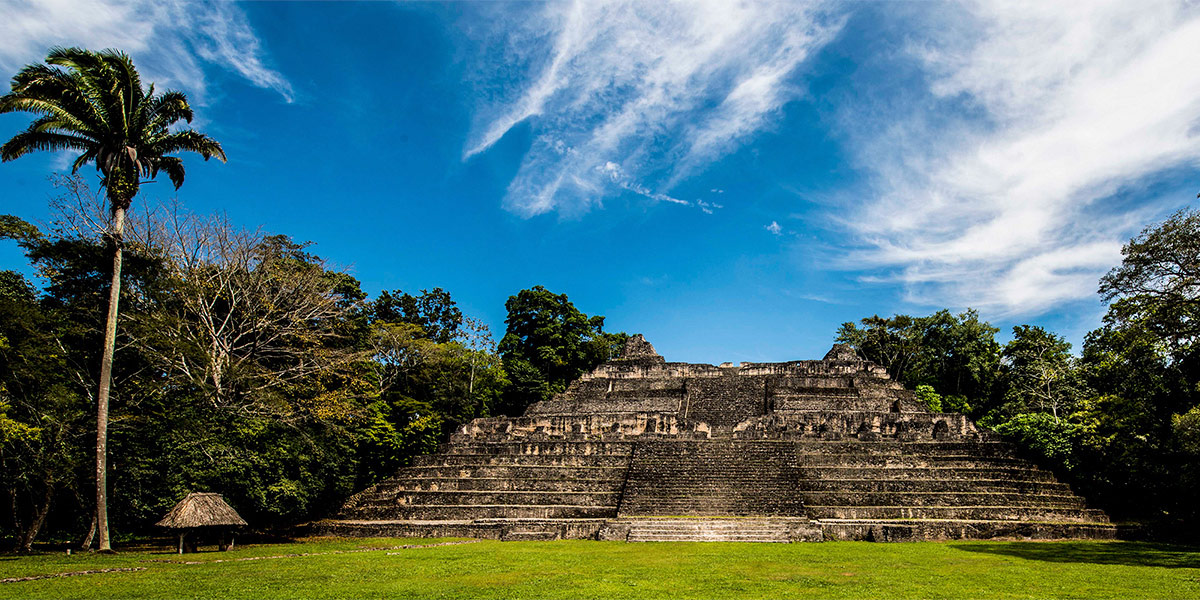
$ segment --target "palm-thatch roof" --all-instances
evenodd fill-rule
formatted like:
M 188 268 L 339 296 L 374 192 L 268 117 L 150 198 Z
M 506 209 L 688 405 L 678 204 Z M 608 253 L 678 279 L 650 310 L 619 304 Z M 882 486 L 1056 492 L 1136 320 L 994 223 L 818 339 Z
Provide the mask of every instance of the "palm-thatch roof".
M 162 520 L 156 524 L 161 527 L 179 529 L 214 526 L 246 526 L 247 524 L 238 514 L 235 510 L 226 503 L 221 494 L 215 493 L 191 493 L 170 510 Z

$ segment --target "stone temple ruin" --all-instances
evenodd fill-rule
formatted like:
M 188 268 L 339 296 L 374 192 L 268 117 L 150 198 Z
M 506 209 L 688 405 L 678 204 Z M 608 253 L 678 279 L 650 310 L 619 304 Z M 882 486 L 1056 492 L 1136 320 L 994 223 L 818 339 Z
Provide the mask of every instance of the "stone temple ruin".
M 1016 455 L 1013 447 L 958 413 L 932 413 L 877 365 L 859 358 L 851 348 L 836 344 L 823 360 L 714 366 L 666 362 L 639 334 L 629 339 L 623 357 L 600 366 L 548 401 L 532 405 L 521 418 L 479 418 L 460 428 L 437 454 L 417 457 L 414 465 L 351 498 L 334 518 L 318 523 L 318 531 L 341 535 L 460 536 L 510 540 L 574 538 L 639 541 L 690 540 L 765 541 L 874 540 L 1113 537 L 1115 529 L 1103 512 L 1093 508 L 1047 471 Z

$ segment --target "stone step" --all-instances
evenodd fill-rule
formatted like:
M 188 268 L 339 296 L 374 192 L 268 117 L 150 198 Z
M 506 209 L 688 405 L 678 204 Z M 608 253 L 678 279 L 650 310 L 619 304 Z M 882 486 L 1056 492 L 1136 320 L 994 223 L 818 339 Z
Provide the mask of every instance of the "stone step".
M 1003 467 L 1032 468 L 1034 464 L 1027 460 L 1015 457 L 987 457 L 963 453 L 965 454 L 906 454 L 884 455 L 858 454 L 795 454 L 796 465 L 802 467 L 846 466 L 865 467 L 952 467 L 957 468 L 968 467 L 985 467 L 996 468 Z
M 645 535 L 710 535 L 715 536 L 719 535 L 732 536 L 757 536 L 761 537 L 778 536 L 786 539 L 786 531 L 782 531 L 775 527 L 763 526 L 723 527 L 714 528 L 702 527 L 677 527 L 657 525 L 653 526 L 640 526 L 633 531 Z M 681 518 L 677 520 L 689 520 L 686 518 Z
M 559 539 L 559 533 L 552 531 L 505 531 L 500 538 L 503 541 L 549 541 Z
M 968 454 L 948 454 L 934 455 L 912 454 L 827 454 L 805 453 L 800 449 L 771 447 L 755 448 L 760 442 L 746 442 L 747 448 L 713 449 L 699 453 L 685 450 L 680 452 L 680 458 L 673 458 L 662 461 L 665 469 L 668 465 L 676 465 L 683 470 L 690 470 L 696 463 L 685 459 L 701 455 L 719 459 L 748 458 L 752 456 L 759 460 L 770 460 L 771 464 L 786 467 L 815 468 L 834 466 L 839 467 L 869 467 L 918 468 L 941 467 L 966 468 L 978 467 L 1001 468 L 1034 468 L 1034 464 L 1022 458 L 997 456 L 991 457 Z
M 451 491 L 443 492 L 407 492 L 364 493 L 359 495 L 351 505 L 353 510 L 377 513 L 398 506 L 478 505 L 497 505 L 506 504 L 536 506 L 559 505 L 604 506 L 615 507 L 620 499 L 619 492 L 588 493 L 584 492 L 478 492 Z
M 617 520 L 609 529 L 626 530 L 625 539 L 630 542 L 740 542 L 787 543 L 800 538 L 811 537 L 815 530 L 806 519 L 783 518 L 779 519 L 749 518 L 744 519 L 712 518 L 636 518 Z
M 788 530 L 775 527 L 683 527 L 655 526 L 640 526 L 630 529 L 630 541 L 636 541 L 635 536 L 679 539 L 683 541 L 702 541 L 695 538 L 712 540 L 724 538 L 730 541 L 738 541 L 732 538 L 753 538 L 768 539 L 773 538 L 782 541 L 788 541 Z M 688 521 L 688 518 L 678 518 L 678 521 Z
M 397 520 L 393 518 L 374 519 L 326 519 L 312 524 L 316 534 L 344 537 L 445 537 L 505 540 L 595 539 L 607 520 L 602 518 L 594 519 L 487 519 L 465 520 Z
M 639 506 L 619 509 L 618 514 L 623 517 L 636 517 L 667 516 L 683 518 L 712 517 L 804 517 L 807 513 L 803 506 L 773 508 L 760 506 L 748 511 L 742 505 L 726 504 L 709 504 L 702 506 L 697 506 L 696 502 L 673 502 L 657 501 L 653 503 L 645 503 Z
M 827 389 L 831 388 L 852 389 L 856 388 L 852 377 L 841 376 L 826 376 L 822 377 L 782 377 L 771 384 L 769 389 L 773 391 L 804 390 L 816 388 Z
M 405 520 L 441 521 L 452 520 L 506 519 L 583 519 L 612 518 L 616 516 L 616 508 L 608 506 L 546 505 L 535 506 L 525 505 L 487 505 L 470 504 L 466 505 L 394 505 L 389 508 L 389 515 L 393 518 Z
M 552 441 L 450 443 L 439 446 L 439 452 L 443 454 L 456 455 L 570 455 L 595 456 L 603 455 L 628 456 L 632 449 L 633 443 L 581 441 L 556 440 Z
M 1083 498 L 1074 495 L 1024 494 L 1000 494 L 979 492 L 794 492 L 793 499 L 799 502 L 786 503 L 780 502 L 777 507 L 792 506 L 867 507 L 884 506 L 941 507 L 976 506 L 1037 507 L 1071 509 L 1087 508 Z M 655 514 L 647 510 L 657 507 L 703 506 L 709 502 L 707 495 L 725 494 L 720 488 L 714 486 L 654 494 L 647 498 L 625 498 L 625 505 L 631 510 L 637 507 L 635 514 Z M 691 512 L 680 513 L 666 511 L 658 514 L 695 514 Z
M 679 518 L 646 516 L 647 517 L 621 517 L 622 522 L 636 524 L 641 528 L 648 530 L 663 528 L 675 530 L 734 530 L 738 531 L 762 529 L 767 530 L 772 530 L 780 528 L 782 524 L 804 523 L 810 520 L 805 518 L 788 518 L 740 517 Z
M 849 520 L 824 519 L 813 523 L 819 524 L 825 540 L 862 540 L 884 542 L 967 539 L 1044 539 L 1051 540 L 1074 539 L 1115 539 L 1117 527 L 1106 523 L 1064 523 L 1000 520 Z
M 961 455 L 1009 457 L 1015 456 L 1012 446 L 1006 443 L 996 442 L 929 442 L 885 440 L 873 442 L 854 440 L 823 440 L 781 441 L 765 440 L 760 443 L 785 444 L 792 444 L 804 454 L 855 455 L 865 454 L 876 455 L 916 455 L 920 456 L 954 454 Z M 758 443 L 750 441 L 746 443 Z
M 789 543 L 792 541 L 784 534 L 775 533 L 759 534 L 720 534 L 698 533 L 691 534 L 661 533 L 651 533 L 639 531 L 631 532 L 625 541 L 634 543 L 669 542 L 732 542 L 755 543 Z
M 667 465 L 654 465 L 654 467 L 635 473 L 635 481 L 651 483 L 656 479 L 668 480 L 671 485 L 697 486 L 711 482 L 719 485 L 723 482 L 749 482 L 760 481 L 769 472 L 772 476 L 772 481 L 789 488 L 800 487 L 835 480 L 823 478 L 807 469 L 801 468 L 779 473 L 751 465 L 739 470 L 709 467 L 706 471 L 703 466 L 693 465 L 678 467 Z M 844 480 L 871 480 L 871 476 L 879 476 L 873 481 L 958 482 L 966 486 L 975 481 L 997 481 L 997 475 L 1002 475 L 999 480 L 1013 484 L 1026 483 L 1030 485 L 1048 481 L 1037 476 L 1037 471 L 1012 473 L 1010 477 L 1003 479 L 1003 474 L 987 473 L 955 468 L 919 468 L 871 467 L 860 470 L 860 474 L 866 477 L 840 478 Z
M 832 409 L 849 412 L 866 412 L 877 411 L 885 407 L 885 403 L 879 400 L 854 396 L 789 396 L 774 398 L 774 410 L 781 413 L 809 411 L 817 411 L 826 412 Z
M 1025 482 L 1056 482 L 1052 473 L 1035 468 L 1009 467 L 947 467 L 943 466 L 914 468 L 909 467 L 847 466 L 826 465 L 819 467 L 805 467 L 799 470 L 803 481 L 844 479 L 909 480 L 957 480 L 1000 479 Z
M 1033 481 L 1016 481 L 1009 479 L 859 479 L 848 479 L 800 480 L 796 482 L 796 490 L 800 492 L 956 492 L 1017 493 L 1029 495 L 1071 495 L 1071 490 L 1066 484 L 1055 482 Z
M 568 491 L 522 491 L 508 492 L 465 490 L 453 491 L 426 491 L 400 492 L 389 495 L 381 495 L 379 501 L 407 505 L 525 505 L 533 506 L 554 505 L 602 506 L 615 507 L 620 499 L 620 491 L 592 492 Z
M 633 413 L 673 413 L 677 411 L 683 398 L 683 393 L 667 391 L 660 394 L 639 397 L 636 393 L 618 392 L 581 396 L 560 396 L 550 403 L 539 407 L 529 414 L 543 416 L 548 415 L 561 416 L 565 418 L 605 414 L 622 415 Z
M 980 492 L 893 492 L 799 492 L 805 505 L 844 506 L 877 506 L 900 505 L 916 507 L 991 506 L 1006 506 L 1021 507 L 1032 506 L 1052 508 L 1086 508 L 1083 498 L 1071 495 L 1027 494 L 1011 494 Z
M 807 398 L 837 399 L 844 398 L 860 398 L 859 390 L 852 387 L 792 387 L 790 388 L 777 388 L 768 391 L 768 397 L 776 399 L 777 405 L 780 399 Z
M 1049 508 L 1025 506 L 928 506 L 924 507 L 904 506 L 826 506 L 809 504 L 804 506 L 811 518 L 820 520 L 829 519 L 860 519 L 883 520 L 910 519 L 973 520 L 1108 523 L 1108 518 L 1101 510 L 1070 508 Z
M 603 466 L 622 467 L 628 464 L 629 456 L 613 455 L 529 455 L 454 454 L 452 455 L 427 455 L 414 457 L 413 466 L 449 466 L 472 465 L 511 466 L 535 465 L 540 466 Z
M 443 491 L 466 490 L 491 491 L 530 491 L 534 492 L 555 491 L 599 492 L 619 491 L 623 482 L 621 477 L 612 477 L 605 479 L 564 478 L 524 479 L 501 477 L 410 477 L 391 484 L 388 491 L 400 492 L 405 491 Z
M 654 444 L 678 444 L 682 451 L 699 451 L 705 448 L 728 447 L 740 453 L 749 447 L 752 451 L 771 452 L 785 452 L 799 456 L 818 455 L 841 456 L 845 455 L 900 456 L 938 456 L 951 455 L 977 457 L 1017 458 L 1010 444 L 999 442 L 942 441 L 938 442 L 885 440 L 876 441 L 807 439 L 799 440 L 754 439 L 734 440 L 722 439 L 700 440 L 683 440 L 659 439 Z M 622 453 L 621 448 L 634 446 L 631 442 L 569 441 L 556 440 L 539 442 L 481 442 L 477 444 L 454 444 L 453 447 L 533 447 L 542 446 L 553 448 L 558 445 L 614 447 L 613 453 Z M 529 453 L 533 451 L 523 450 L 519 453 Z
M 628 466 L 552 465 L 496 465 L 480 464 L 478 465 L 444 465 L 418 466 L 402 468 L 395 477 L 390 478 L 380 484 L 391 484 L 413 478 L 507 478 L 519 480 L 570 479 L 597 480 L 623 480 Z
M 598 398 L 612 401 L 616 400 L 643 399 L 668 399 L 677 401 L 675 406 L 671 406 L 668 410 L 675 410 L 678 406 L 678 400 L 682 399 L 685 392 L 683 386 L 674 388 L 636 389 L 624 390 L 616 389 L 595 394 L 589 394 L 584 397 L 578 397 L 577 400 L 583 402 Z M 628 413 L 628 407 L 623 410 Z

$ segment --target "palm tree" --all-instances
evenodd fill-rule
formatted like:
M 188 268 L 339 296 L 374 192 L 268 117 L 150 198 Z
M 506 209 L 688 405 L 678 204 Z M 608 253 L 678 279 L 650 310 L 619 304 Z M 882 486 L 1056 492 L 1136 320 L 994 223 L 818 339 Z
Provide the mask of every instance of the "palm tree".
M 23 111 L 40 115 L 29 127 L 0 147 L 0 157 L 5 163 L 37 150 L 80 152 L 72 166 L 73 173 L 90 162 L 95 164 L 106 192 L 112 219 L 108 234 L 113 252 L 113 269 L 100 375 L 97 391 L 96 492 L 96 524 L 100 551 L 111 551 L 107 520 L 106 447 L 109 396 L 121 281 L 124 217 L 144 178 L 153 180 L 160 171 L 166 173 L 177 190 L 183 182 L 185 174 L 181 158 L 169 155 L 183 151 L 197 152 L 207 160 L 214 156 L 224 162 L 226 158 L 219 142 L 188 128 L 171 129 L 180 120 L 191 122 L 193 114 L 184 94 L 172 90 L 155 96 L 153 84 L 144 90 L 137 71 L 128 55 L 115 50 L 94 51 L 52 47 L 44 64 L 28 64 L 12 78 L 12 92 L 0 97 L 0 114 Z

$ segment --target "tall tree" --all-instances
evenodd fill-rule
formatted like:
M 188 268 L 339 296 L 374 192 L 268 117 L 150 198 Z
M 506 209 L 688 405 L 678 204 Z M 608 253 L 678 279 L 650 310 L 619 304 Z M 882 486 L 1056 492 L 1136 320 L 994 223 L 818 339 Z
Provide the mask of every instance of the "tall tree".
M 374 303 L 372 312 L 375 321 L 390 323 L 408 323 L 420 326 L 423 336 L 437 343 L 446 343 L 456 338 L 463 323 L 463 316 L 448 292 L 439 287 L 432 290 L 421 289 L 420 295 L 416 296 L 397 290 L 393 292 L 383 291 Z
M 500 413 L 519 416 L 530 403 L 544 400 L 565 389 L 570 382 L 614 355 L 627 336 L 623 333 L 607 333 L 603 332 L 604 316 L 587 316 L 578 310 L 565 294 L 554 294 L 541 285 L 521 291 L 507 300 L 506 334 L 497 346 L 512 384 L 507 390 Z
M 5 475 L 0 481 L 0 492 L 7 501 L 7 511 L 18 551 L 29 552 L 36 537 L 46 521 L 57 491 L 72 488 L 79 467 L 86 467 L 87 455 L 74 440 L 87 432 L 87 403 L 71 384 L 67 358 L 59 346 L 61 325 L 57 314 L 43 305 L 32 286 L 20 275 L 11 271 L 0 271 L 0 469 Z
M 887 319 L 877 315 L 860 320 L 861 326 L 851 322 L 843 323 L 838 332 L 838 341 L 848 343 L 865 357 L 887 368 L 890 375 L 910 387 L 929 386 L 945 397 L 944 409 L 965 412 L 983 406 L 992 394 L 1000 362 L 1000 347 L 994 337 L 998 329 L 979 319 L 978 312 L 970 309 L 956 315 L 944 309 L 923 318 L 900 314 Z
M 12 91 L 0 98 L 0 113 L 29 112 L 39 116 L 30 126 L 0 147 L 0 159 L 6 162 L 39 150 L 80 152 L 72 166 L 73 172 L 92 162 L 100 173 L 112 216 L 108 236 L 112 254 L 112 276 L 97 399 L 96 474 L 96 511 L 100 551 L 111 551 L 107 517 L 107 419 L 121 282 L 123 239 L 126 212 L 138 192 L 142 178 L 153 179 L 160 171 L 166 173 L 177 190 L 183 184 L 185 172 L 181 158 L 172 155 L 186 150 L 225 161 L 226 156 L 218 142 L 189 128 L 172 129 L 180 120 L 191 122 L 193 114 L 184 94 L 171 90 L 156 96 L 153 85 L 144 90 L 138 72 L 129 56 L 116 50 L 91 51 L 78 48 L 52 48 L 44 64 L 28 64 L 12 78 Z
M 1175 213 L 1162 223 L 1146 229 L 1122 248 L 1123 260 L 1121 265 L 1113 269 L 1100 280 L 1099 293 L 1111 303 L 1109 317 L 1116 325 L 1139 321 L 1165 340 L 1176 350 L 1185 350 L 1200 338 L 1200 209 L 1184 209 Z
M 1059 420 L 1063 411 L 1069 410 L 1086 394 L 1075 361 L 1070 352 L 1071 344 L 1061 337 L 1038 326 L 1021 325 L 1013 328 L 1014 339 L 1006 344 L 1002 353 L 1006 388 L 1006 405 L 1013 414 L 1032 412 L 1049 412 L 1055 421 Z

